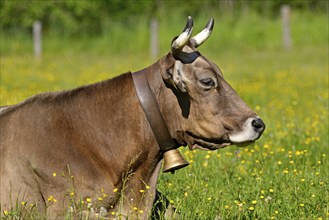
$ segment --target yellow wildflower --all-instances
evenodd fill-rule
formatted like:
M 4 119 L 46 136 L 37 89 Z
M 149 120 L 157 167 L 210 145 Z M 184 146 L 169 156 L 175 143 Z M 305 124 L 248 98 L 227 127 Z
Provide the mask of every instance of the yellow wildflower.
M 115 193 L 118 192 L 118 188 L 116 188 L 112 191 Z
M 91 198 L 87 197 L 89 198 L 86 198 L 86 202 L 90 203 L 92 201 Z

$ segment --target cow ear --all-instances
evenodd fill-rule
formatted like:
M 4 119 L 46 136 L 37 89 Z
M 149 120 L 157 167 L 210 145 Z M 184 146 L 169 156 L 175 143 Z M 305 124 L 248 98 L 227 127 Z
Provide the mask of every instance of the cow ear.
M 185 75 L 184 66 L 182 62 L 178 60 L 176 60 L 172 71 L 172 80 L 175 86 L 182 92 L 187 92 L 186 87 L 186 83 L 187 79 Z
M 169 52 L 164 60 L 160 60 L 161 69 L 162 69 L 166 70 L 161 73 L 163 78 L 166 82 L 168 82 L 172 80 L 173 70 L 174 64 L 176 60 L 175 59 L 170 52 Z

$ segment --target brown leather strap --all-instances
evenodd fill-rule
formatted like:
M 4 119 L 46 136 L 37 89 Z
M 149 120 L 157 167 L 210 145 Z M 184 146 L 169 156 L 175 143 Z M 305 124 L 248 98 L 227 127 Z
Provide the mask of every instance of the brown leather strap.
M 139 72 L 132 73 L 132 75 L 135 87 L 139 100 L 144 112 L 146 117 L 155 137 L 158 144 L 162 152 L 164 152 L 177 147 L 170 134 L 170 133 L 165 123 L 159 108 L 158 104 L 151 90 L 146 76 L 143 71 L 137 71 Z

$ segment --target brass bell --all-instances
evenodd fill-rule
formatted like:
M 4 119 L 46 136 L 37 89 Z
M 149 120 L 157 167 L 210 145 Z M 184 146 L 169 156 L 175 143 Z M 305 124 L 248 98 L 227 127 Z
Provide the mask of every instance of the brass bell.
M 164 160 L 163 172 L 169 172 L 174 173 L 175 170 L 182 168 L 189 165 L 189 164 L 183 157 L 177 149 L 173 149 L 165 152 L 163 156 Z

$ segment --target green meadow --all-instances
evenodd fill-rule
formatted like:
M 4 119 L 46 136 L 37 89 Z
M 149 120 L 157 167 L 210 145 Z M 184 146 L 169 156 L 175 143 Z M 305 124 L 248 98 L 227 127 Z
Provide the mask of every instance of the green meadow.
M 201 53 L 216 63 L 222 70 L 226 79 L 248 105 L 262 117 L 267 127 L 263 135 L 255 144 L 242 148 L 232 146 L 216 151 L 190 151 L 185 147 L 180 148 L 182 153 L 191 165 L 173 174 L 160 174 L 158 188 L 177 209 L 180 219 L 329 219 L 329 182 L 328 95 L 329 91 L 328 70 L 328 22 L 326 14 L 292 13 L 291 24 L 292 46 L 289 50 L 283 49 L 281 37 L 281 22 L 279 18 L 265 18 L 253 13 L 243 15 L 237 20 L 232 17 L 225 18 L 215 18 L 215 26 L 211 37 L 199 49 Z M 43 56 L 39 59 L 33 58 L 32 41 L 30 36 L 1 33 L 1 46 L 0 105 L 12 105 L 38 93 L 67 89 L 107 79 L 128 71 L 137 71 L 153 63 L 158 59 L 149 57 L 149 37 L 147 21 L 140 18 L 137 25 L 126 28 L 122 25 L 115 24 L 110 32 L 98 37 L 65 37 L 45 35 L 43 39 Z M 171 39 L 180 33 L 185 24 L 185 17 L 179 15 L 176 21 L 172 18 L 160 20 L 159 35 L 160 53 L 159 58 L 169 52 Z M 202 16 L 195 18 L 194 34 L 202 29 L 209 17 Z M 19 219 L 18 211 L 1 210 L 5 215 L 4 219 Z

